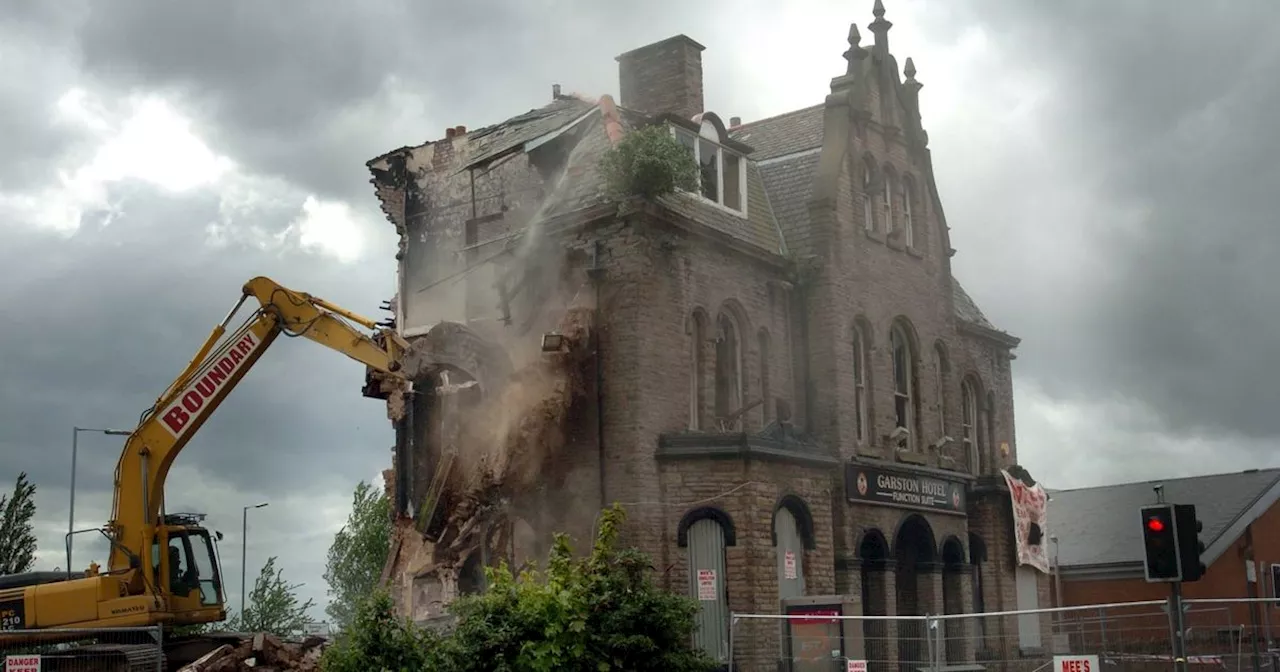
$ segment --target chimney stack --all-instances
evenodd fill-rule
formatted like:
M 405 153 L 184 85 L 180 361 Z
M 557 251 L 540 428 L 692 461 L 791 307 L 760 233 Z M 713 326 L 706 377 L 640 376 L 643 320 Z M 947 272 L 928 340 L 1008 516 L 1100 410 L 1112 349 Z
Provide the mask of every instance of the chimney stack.
M 737 116 L 730 117 L 730 125 L 729 123 L 730 128 L 735 128 L 741 125 L 741 118 Z
M 552 88 L 553 94 L 553 101 L 561 98 L 561 86 L 558 84 L 553 84 Z
M 701 53 L 705 47 L 682 34 L 625 53 L 615 58 L 619 63 L 620 87 L 620 105 L 651 115 L 673 113 L 688 120 L 704 111 L 703 80 Z
M 447 127 L 445 133 L 445 139 L 450 139 L 454 138 L 456 132 L 456 128 L 452 127 Z
M 466 125 L 460 125 L 455 128 L 455 136 L 461 136 L 466 134 Z

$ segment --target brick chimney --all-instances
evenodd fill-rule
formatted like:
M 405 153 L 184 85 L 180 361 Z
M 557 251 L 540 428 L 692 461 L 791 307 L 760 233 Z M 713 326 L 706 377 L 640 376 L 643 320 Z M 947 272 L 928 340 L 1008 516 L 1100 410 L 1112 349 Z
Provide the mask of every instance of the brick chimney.
M 619 63 L 620 105 L 652 115 L 671 112 L 687 119 L 704 112 L 703 80 L 701 53 L 706 48 L 682 34 L 625 53 L 615 58 Z

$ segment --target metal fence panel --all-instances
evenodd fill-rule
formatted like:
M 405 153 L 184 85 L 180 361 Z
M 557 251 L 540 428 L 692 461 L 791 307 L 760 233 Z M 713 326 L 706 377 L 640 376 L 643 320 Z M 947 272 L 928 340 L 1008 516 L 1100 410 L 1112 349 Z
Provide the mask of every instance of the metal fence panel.
M 33 669 L 42 672 L 164 672 L 163 631 L 158 627 L 144 628 L 0 630 L 0 670 L 23 663 L 19 669 Z

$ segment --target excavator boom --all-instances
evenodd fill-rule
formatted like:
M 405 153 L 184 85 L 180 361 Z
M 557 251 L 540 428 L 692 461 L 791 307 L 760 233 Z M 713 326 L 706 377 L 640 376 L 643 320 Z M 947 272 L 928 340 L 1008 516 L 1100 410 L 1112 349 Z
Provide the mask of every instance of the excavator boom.
M 393 330 L 379 330 L 376 322 L 306 293 L 290 290 L 265 277 L 256 277 L 245 284 L 240 299 L 221 324 L 216 327 L 183 372 L 160 397 L 128 439 L 116 469 L 112 519 L 107 528 L 113 540 L 109 570 L 113 573 L 136 567 L 151 544 L 159 518 L 167 474 L 179 452 L 278 337 L 306 337 L 377 370 L 395 375 L 399 357 L 407 345 Z M 259 306 L 251 316 L 227 336 L 227 328 L 248 298 L 255 298 Z M 374 331 L 371 336 L 358 327 Z

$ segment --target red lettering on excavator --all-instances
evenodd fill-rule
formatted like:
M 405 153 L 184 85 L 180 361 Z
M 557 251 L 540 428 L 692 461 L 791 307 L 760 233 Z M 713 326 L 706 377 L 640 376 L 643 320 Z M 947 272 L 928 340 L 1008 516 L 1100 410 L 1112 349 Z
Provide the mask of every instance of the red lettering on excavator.
M 176 437 L 181 435 L 190 425 L 195 416 L 208 407 L 208 402 L 220 392 L 227 382 L 260 344 L 254 334 L 247 334 L 229 348 L 226 355 L 204 369 L 203 374 L 190 383 L 176 402 L 172 404 L 161 417 L 163 425 Z

